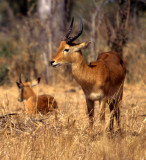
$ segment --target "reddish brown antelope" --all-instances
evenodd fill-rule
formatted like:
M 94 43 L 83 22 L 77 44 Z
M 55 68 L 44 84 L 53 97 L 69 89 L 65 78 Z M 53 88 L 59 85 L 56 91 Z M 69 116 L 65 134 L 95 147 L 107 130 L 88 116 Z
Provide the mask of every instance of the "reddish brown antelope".
M 90 129 L 92 128 L 94 119 L 94 103 L 97 99 L 101 108 L 100 115 L 100 119 L 103 120 L 105 119 L 105 108 L 106 102 L 108 103 L 110 110 L 110 118 L 109 123 L 107 129 L 107 131 L 112 131 L 113 127 L 114 117 L 116 118 L 116 123 L 117 121 L 118 128 L 120 128 L 120 120 L 119 118 L 120 114 L 120 110 L 118 105 L 121 100 L 122 100 L 123 90 L 123 85 L 126 73 L 126 70 L 125 65 L 122 59 L 119 55 L 118 53 L 113 52 L 109 52 L 101 53 L 98 57 L 96 61 L 97 62 L 91 62 L 88 66 L 85 62 L 82 55 L 81 49 L 83 49 L 87 47 L 89 43 L 90 42 L 77 43 L 77 44 L 72 41 L 74 41 L 82 34 L 83 30 L 83 24 L 81 20 L 81 28 L 77 35 L 70 37 L 69 36 L 72 30 L 73 24 L 74 19 L 73 18 L 69 29 L 65 37 L 61 42 L 59 48 L 59 49 L 55 56 L 50 63 L 53 67 L 63 64 L 69 64 L 69 62 L 72 66 L 72 73 L 77 82 L 80 84 L 82 88 L 86 98 L 86 102 L 89 116 L 90 124 Z
M 25 81 L 27 82 L 22 82 L 21 77 L 21 75 L 20 74 L 19 81 L 20 82 L 16 82 L 16 83 L 18 87 L 20 92 L 19 96 L 18 101 L 23 102 L 21 101 L 26 100 L 25 107 L 26 112 L 30 114 L 35 114 L 39 112 L 40 113 L 44 115 L 48 113 L 53 111 L 55 115 L 55 119 L 57 119 L 57 115 L 56 110 L 58 108 L 57 103 L 54 98 L 54 97 L 51 96 L 46 94 L 44 95 L 39 95 L 37 96 L 33 90 L 32 87 L 37 85 L 40 81 L 40 78 L 38 78 L 34 80 L 31 82 Z

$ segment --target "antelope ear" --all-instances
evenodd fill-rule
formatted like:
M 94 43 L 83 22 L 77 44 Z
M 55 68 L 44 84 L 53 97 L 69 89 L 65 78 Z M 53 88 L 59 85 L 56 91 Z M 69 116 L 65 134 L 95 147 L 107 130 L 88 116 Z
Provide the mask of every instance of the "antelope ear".
M 20 83 L 18 82 L 16 82 L 17 87 L 20 88 Z
M 87 48 L 90 44 L 92 42 L 88 41 L 90 42 L 84 42 L 74 46 L 74 51 L 79 51 L 79 50 Z
M 37 78 L 38 83 L 39 85 L 41 78 L 40 77 Z
M 40 79 L 41 79 L 39 76 L 38 78 L 32 81 L 31 84 L 32 87 L 38 85 L 40 83 Z
M 20 88 L 24 87 L 23 83 L 19 82 L 16 82 L 17 87 Z

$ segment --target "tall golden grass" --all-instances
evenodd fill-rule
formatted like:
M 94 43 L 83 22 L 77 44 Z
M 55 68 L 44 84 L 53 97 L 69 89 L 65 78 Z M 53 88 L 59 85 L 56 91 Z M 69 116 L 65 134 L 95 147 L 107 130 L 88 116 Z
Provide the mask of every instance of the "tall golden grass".
M 98 114 L 99 110 L 98 103 L 96 104 L 95 113 L 95 121 L 91 138 L 88 134 L 88 117 L 86 114 L 86 108 L 85 99 L 82 90 L 77 85 L 69 84 L 59 84 L 55 86 L 42 85 L 41 83 L 38 89 L 39 94 L 47 93 L 53 95 L 58 102 L 59 106 L 58 115 L 58 121 L 55 123 L 53 115 L 43 116 L 39 115 L 31 117 L 25 114 L 24 113 L 24 104 L 17 101 L 17 96 L 18 92 L 16 86 L 10 87 L 0 87 L 0 160 L 17 160 L 15 159 L 24 160 L 34 159 L 49 160 L 120 160 L 146 160 L 146 154 L 146 108 L 145 95 L 146 87 L 142 82 L 133 86 L 125 84 L 123 101 L 121 105 L 121 126 L 122 130 L 121 135 L 115 132 L 112 136 L 107 135 L 104 131 L 109 115 L 109 108 L 106 109 L 106 123 L 104 124 L 100 123 Z M 16 115 L 7 115 L 10 113 L 19 113 Z

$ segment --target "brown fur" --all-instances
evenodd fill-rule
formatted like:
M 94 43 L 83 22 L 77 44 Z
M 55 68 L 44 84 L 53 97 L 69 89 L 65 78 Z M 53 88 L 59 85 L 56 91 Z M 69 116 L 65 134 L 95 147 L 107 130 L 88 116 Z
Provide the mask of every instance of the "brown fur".
M 19 99 L 17 100 L 21 101 L 26 100 L 25 107 L 27 113 L 29 114 L 33 114 L 40 113 L 44 115 L 48 113 L 48 112 L 52 112 L 53 111 L 55 115 L 55 119 L 57 119 L 56 109 L 58 108 L 57 103 L 54 98 L 55 97 L 46 94 L 44 95 L 39 95 L 37 96 L 34 92 L 32 88 L 32 84 L 29 82 L 22 83 L 18 82 L 16 82 L 18 87 L 19 87 L 20 91 Z
M 100 119 L 103 120 L 105 119 L 105 106 L 106 102 L 108 102 L 111 113 L 109 125 L 108 124 L 107 130 L 110 131 L 113 129 L 113 121 L 114 117 L 116 118 L 118 127 L 120 127 L 120 119 L 119 121 L 120 111 L 118 105 L 118 104 L 122 98 L 123 90 L 123 85 L 126 73 L 126 70 L 125 65 L 118 53 L 113 52 L 109 52 L 101 53 L 98 57 L 96 62 L 91 62 L 88 66 L 85 62 L 82 55 L 81 50 L 82 48 L 86 48 L 87 47 L 89 43 L 83 43 L 71 45 L 66 44 L 66 42 L 62 41 L 60 45 L 59 50 L 51 62 L 53 66 L 55 66 L 59 64 L 71 63 L 72 65 L 72 71 L 73 75 L 76 80 L 81 86 L 84 92 L 86 99 L 87 106 L 90 122 L 90 126 L 91 128 L 93 124 L 94 114 L 94 101 L 98 100 L 101 108 L 100 115 Z M 67 51 L 64 49 L 69 49 L 69 51 L 65 52 Z

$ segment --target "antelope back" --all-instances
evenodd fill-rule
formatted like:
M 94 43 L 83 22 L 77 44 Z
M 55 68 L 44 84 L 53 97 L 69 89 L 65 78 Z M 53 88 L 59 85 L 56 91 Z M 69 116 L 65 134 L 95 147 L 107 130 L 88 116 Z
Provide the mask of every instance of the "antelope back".
M 124 81 L 126 73 L 126 67 L 124 62 L 120 56 L 120 55 L 115 52 L 105 52 L 103 53 L 102 53 L 98 56 L 97 61 L 101 60 L 102 59 L 108 67 L 108 68 L 110 71 L 110 76 L 111 84 L 115 84 L 117 82 L 120 84 Z

